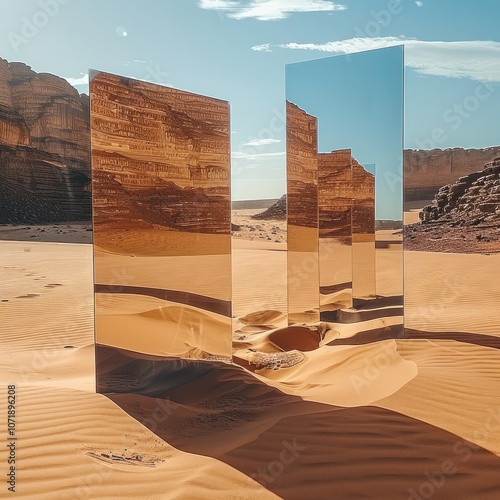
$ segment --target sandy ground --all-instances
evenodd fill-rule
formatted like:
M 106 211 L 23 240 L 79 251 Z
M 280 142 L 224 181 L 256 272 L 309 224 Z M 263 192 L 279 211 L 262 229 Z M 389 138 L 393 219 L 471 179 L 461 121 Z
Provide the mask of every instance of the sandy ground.
M 18 443 L 17 472 L 19 498 L 143 498 L 147 499 L 256 498 L 331 498 L 332 490 L 341 498 L 399 499 L 433 488 L 432 498 L 494 498 L 500 486 L 498 471 L 500 463 L 500 378 L 498 349 L 451 340 L 386 340 L 366 343 L 358 342 L 358 331 L 377 332 L 397 323 L 397 318 L 387 316 L 352 324 L 328 323 L 321 330 L 307 329 L 277 335 L 286 321 L 286 254 L 283 242 L 233 237 L 234 352 L 250 369 L 228 363 L 214 364 L 210 369 L 196 360 L 187 360 L 174 375 L 171 363 L 135 355 L 122 364 L 106 358 L 108 379 L 124 389 L 107 396 L 95 394 L 93 333 L 92 252 L 90 245 L 46 243 L 2 242 L 0 247 L 2 276 L 0 382 L 4 395 L 12 382 L 17 386 L 16 414 Z M 499 335 L 496 310 L 497 256 L 407 252 L 405 280 L 407 326 L 425 331 L 454 331 Z M 105 324 L 103 341 L 139 350 L 150 342 L 151 352 L 161 340 L 163 320 L 177 325 L 176 348 L 199 355 L 206 351 L 203 345 L 189 345 L 193 324 L 200 325 L 200 312 L 150 297 L 137 299 L 113 293 L 104 294 L 106 321 L 119 323 L 117 327 Z M 203 312 L 203 331 L 220 331 L 217 314 Z M 139 386 L 126 385 L 147 376 L 158 380 L 146 396 Z M 136 329 L 133 317 L 145 318 L 155 342 Z M 0 402 L 0 428 L 7 429 L 5 397 Z M 446 480 L 437 487 L 429 481 L 429 475 L 440 472 Z M 6 464 L 4 447 L 0 463 Z
M 41 224 L 37 225 L 0 225 L 0 241 L 16 241 L 39 242 L 92 243 L 92 226 L 91 222 L 70 222 L 66 223 Z

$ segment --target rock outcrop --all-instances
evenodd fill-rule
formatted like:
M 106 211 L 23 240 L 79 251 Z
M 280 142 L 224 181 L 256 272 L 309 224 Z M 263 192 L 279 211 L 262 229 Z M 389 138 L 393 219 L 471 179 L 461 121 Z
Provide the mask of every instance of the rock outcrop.
M 444 186 L 439 189 L 431 204 L 425 207 L 420 214 L 421 223 L 405 226 L 405 243 L 407 249 L 461 252 L 500 252 L 500 156 L 485 165 L 484 169 L 459 178 L 456 182 Z
M 264 211 L 260 213 L 253 215 L 251 219 L 262 220 L 285 220 L 287 215 L 287 208 L 286 193 L 276 202 L 270 207 Z
M 89 221 L 91 216 L 90 171 L 89 97 L 78 93 L 67 81 L 54 75 L 34 72 L 31 68 L 23 63 L 0 60 L 0 223 L 29 223 L 80 220 Z
M 442 220 L 450 221 L 454 224 L 463 226 L 472 225 L 477 225 L 481 223 L 491 223 L 500 224 L 500 157 L 486 164 L 483 170 L 461 177 L 455 182 L 440 188 L 431 205 L 425 206 L 420 215 L 421 222 L 426 223 Z
M 427 150 L 404 150 L 404 193 L 405 201 L 424 200 L 432 199 L 439 188 L 456 181 L 459 177 L 464 176 L 482 169 L 484 164 L 500 156 L 500 147 L 491 147 L 482 149 L 470 149 L 456 148 L 443 150 L 439 149 Z

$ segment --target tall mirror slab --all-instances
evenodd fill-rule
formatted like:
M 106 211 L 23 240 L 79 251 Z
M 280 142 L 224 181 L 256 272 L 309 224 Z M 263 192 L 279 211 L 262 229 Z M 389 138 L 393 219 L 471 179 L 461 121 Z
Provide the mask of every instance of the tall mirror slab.
M 403 337 L 402 152 L 403 122 L 403 46 L 388 48 L 286 65 L 286 89 L 287 109 L 299 110 L 303 117 L 314 117 L 316 124 L 317 150 L 318 236 L 319 241 L 318 256 L 319 285 L 317 294 L 322 320 L 344 324 L 374 320 L 369 327 L 377 332 L 374 336 Z M 297 152 L 295 146 L 288 149 L 287 170 L 289 181 L 295 179 L 296 158 L 311 157 L 310 138 L 305 133 L 306 127 L 301 128 L 302 143 L 295 141 L 303 150 Z M 315 250 L 313 240 L 306 242 L 289 229 L 288 240 L 289 250 L 300 244 Z M 288 194 L 289 226 L 295 211 L 307 209 Z M 287 116 L 287 138 L 290 142 L 297 121 Z M 289 292 L 289 304 L 302 298 Z M 311 300 L 302 304 L 303 311 L 312 304 Z M 309 207 L 312 217 L 316 216 L 316 207 Z M 317 279 L 309 277 L 307 287 Z M 300 309 L 298 302 L 294 309 Z
M 231 355 L 231 288 L 229 104 L 224 101 L 101 72 L 94 72 L 90 84 L 96 331 L 96 344 L 108 358 L 113 348 L 162 357 L 229 360 Z M 101 357 L 97 351 L 98 390 Z
M 333 311 L 340 309 L 352 307 L 353 302 L 352 233 L 353 207 L 351 150 L 347 149 L 318 154 L 318 198 L 319 220 L 319 259 L 321 263 L 320 284 L 320 301 L 323 311 Z
M 287 229 L 288 313 L 289 324 L 307 321 L 315 322 L 319 320 L 319 299 L 318 295 L 319 285 L 318 250 L 318 166 L 317 143 L 317 118 L 309 114 L 298 106 L 287 100 L 286 105 L 287 137 Z

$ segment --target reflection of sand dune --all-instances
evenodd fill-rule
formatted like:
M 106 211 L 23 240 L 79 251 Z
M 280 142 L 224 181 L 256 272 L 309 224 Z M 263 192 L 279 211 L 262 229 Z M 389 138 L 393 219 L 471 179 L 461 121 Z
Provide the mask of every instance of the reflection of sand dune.
M 176 231 L 157 226 L 149 229 L 143 228 L 135 229 L 131 227 L 120 229 L 110 229 L 103 231 L 95 231 L 94 238 L 95 247 L 103 252 L 125 255 L 152 256 L 212 255 L 223 254 L 230 254 L 230 236 L 218 234 L 207 234 Z
M 167 356 L 198 357 L 206 354 L 225 357 L 231 357 L 231 324 L 229 318 L 188 306 L 179 306 L 157 298 L 125 294 L 96 294 L 96 315 L 97 343 L 140 352 Z
M 225 301 L 231 300 L 231 276 L 229 272 L 231 268 L 231 254 L 221 255 L 189 255 L 151 256 L 135 257 L 128 255 L 117 255 L 103 252 L 96 247 L 95 256 L 95 283 L 115 287 L 118 294 L 124 286 L 132 286 L 183 291 Z

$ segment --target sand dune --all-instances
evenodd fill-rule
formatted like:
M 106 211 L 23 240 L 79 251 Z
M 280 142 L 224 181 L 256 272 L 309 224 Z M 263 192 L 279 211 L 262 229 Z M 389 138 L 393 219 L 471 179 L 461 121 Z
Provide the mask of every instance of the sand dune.
M 102 341 L 140 351 L 129 356 L 110 347 L 97 346 L 100 390 L 107 390 L 108 397 L 94 393 L 93 301 L 91 248 L 87 245 L 5 242 L 0 248 L 2 281 L 1 388 L 15 381 L 19 387 L 19 498 L 140 498 L 164 499 L 231 498 L 242 500 L 257 498 L 333 498 L 390 500 L 431 493 L 434 499 L 464 498 L 493 500 L 499 488 L 500 440 L 500 350 L 453 340 L 379 340 L 401 320 L 386 312 L 399 306 L 381 306 L 384 317 L 367 319 L 372 309 L 366 308 L 365 321 L 321 324 L 315 331 L 282 330 L 286 309 L 286 254 L 283 243 L 238 240 L 233 250 L 235 331 L 232 347 L 221 332 L 230 328 L 230 318 L 154 297 L 112 293 L 99 294 L 96 305 L 104 328 Z M 495 308 L 498 256 L 406 252 L 406 286 L 407 326 L 423 332 L 430 329 L 440 335 L 460 332 L 460 340 L 498 338 L 500 330 Z M 139 259 L 132 275 L 139 280 L 161 280 L 177 257 L 146 257 L 163 263 L 144 277 Z M 125 256 L 116 268 L 116 256 L 103 253 L 104 275 L 118 286 L 128 284 L 112 273 L 138 258 Z M 214 277 L 218 271 L 192 256 L 192 276 L 203 271 Z M 232 348 L 241 359 L 242 367 L 217 361 Z M 172 353 L 206 358 L 201 361 L 149 355 Z M 204 284 L 189 282 L 194 294 L 208 291 Z M 5 427 L 5 400 L 0 403 L 0 425 Z M 173 281 L 186 282 L 180 273 L 172 273 Z M 224 287 L 214 287 L 223 299 Z M 437 486 L 428 477 L 444 481 Z M 169 349 L 157 349 L 169 341 Z M 204 335 L 191 335 L 196 328 Z
M 66 346 L 84 346 L 93 342 L 92 249 L 90 245 L 48 243 L 14 242 L 2 242 L 0 246 L 0 274 L 2 284 L 0 294 L 1 333 L 2 351 L 9 352 L 47 349 L 60 349 Z
M 500 354 L 498 350 L 461 342 L 437 340 L 427 341 L 398 341 L 397 352 L 402 358 L 418 366 L 418 374 L 399 391 L 375 403 L 378 406 L 396 411 L 447 430 L 500 456 L 500 370 Z
M 217 460 L 185 453 L 177 450 L 149 431 L 104 396 L 71 389 L 18 386 L 19 439 L 17 473 L 18 481 L 16 498 L 31 499 L 85 499 L 138 498 L 163 499 L 235 498 L 245 492 L 244 498 L 278 498 L 255 481 Z M 2 414 L 1 423 L 5 427 L 5 398 L 0 404 Z
M 405 252 L 405 326 L 411 329 L 431 332 L 450 331 L 467 332 L 500 336 L 500 316 L 497 311 L 496 305 L 500 291 L 500 255 L 483 255 L 428 252 Z
M 452 451 L 457 439 L 453 434 L 396 412 L 368 406 L 346 408 L 306 401 L 297 396 L 288 395 L 260 381 L 240 368 L 226 365 L 209 371 L 168 391 L 168 402 L 159 392 L 156 398 L 127 393 L 109 395 L 113 400 L 146 426 L 150 425 L 167 442 L 184 451 L 214 457 L 240 470 L 283 498 L 290 499 L 317 498 L 331 498 L 332 491 L 340 498 L 393 499 L 410 497 L 412 487 L 417 490 L 428 478 L 427 474 L 437 474 L 445 461 L 450 460 L 456 473 L 447 473 L 445 488 L 436 490 L 435 498 L 485 498 L 500 485 L 497 473 L 499 458 L 479 447 L 467 458 Z M 156 407 L 159 423 L 150 420 Z

